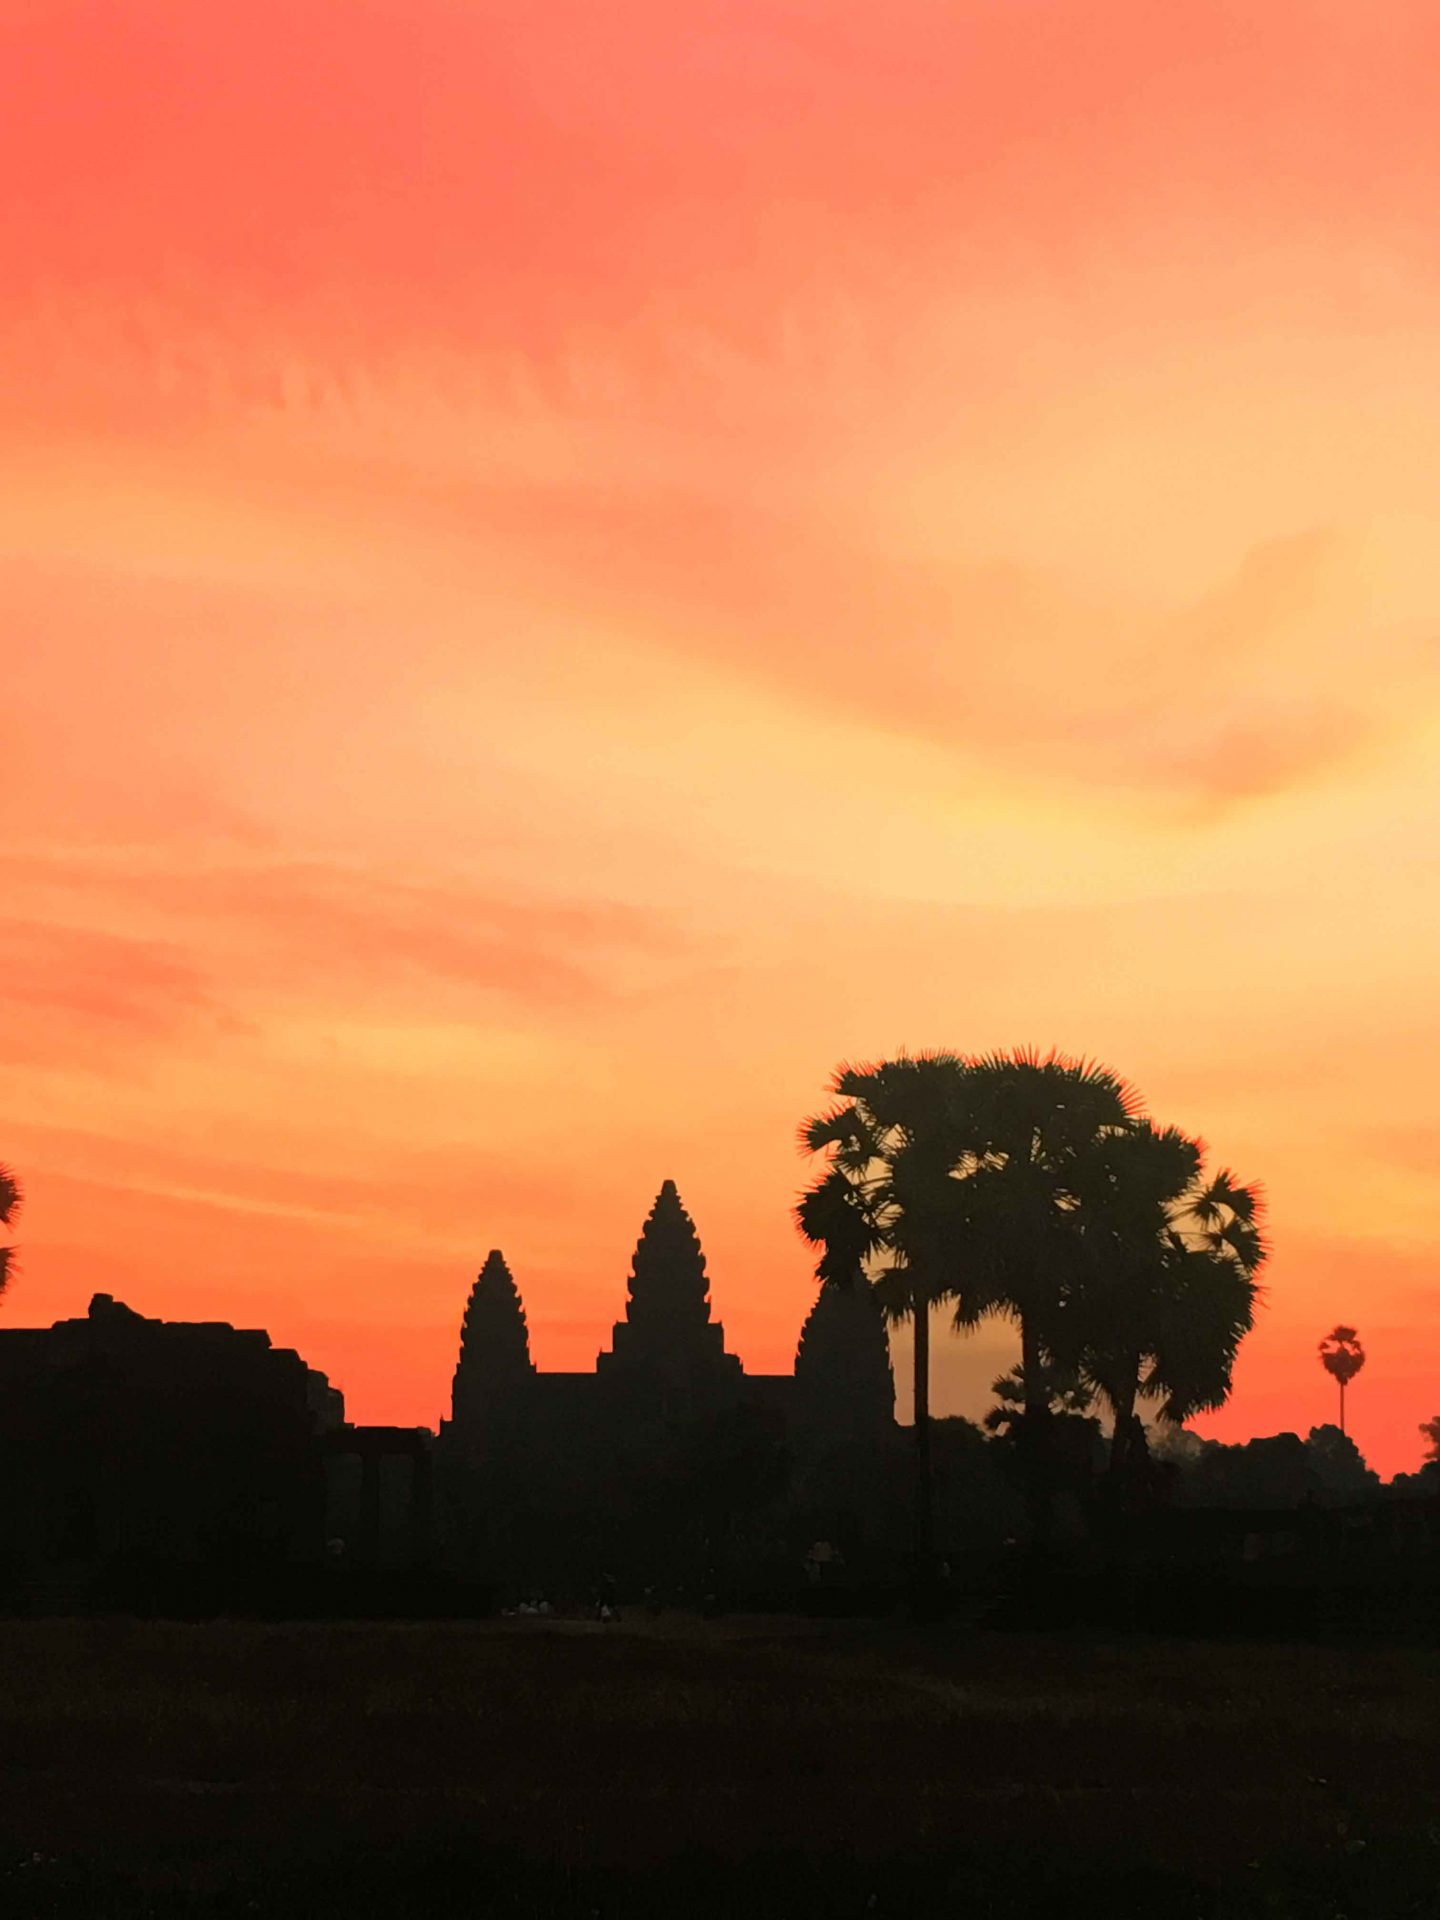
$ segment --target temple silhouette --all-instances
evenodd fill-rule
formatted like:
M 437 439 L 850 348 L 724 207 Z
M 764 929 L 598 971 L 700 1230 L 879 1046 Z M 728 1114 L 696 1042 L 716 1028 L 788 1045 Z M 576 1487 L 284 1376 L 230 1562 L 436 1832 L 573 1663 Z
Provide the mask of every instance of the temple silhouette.
M 354 1424 L 330 1380 L 260 1330 L 149 1319 L 102 1292 L 85 1315 L 44 1328 L 0 1327 L 0 1612 L 120 1611 L 203 1618 L 230 1611 L 274 1618 L 480 1615 L 528 1597 L 587 1606 L 602 1595 L 764 1611 L 776 1605 L 887 1611 L 904 1579 L 913 1539 L 913 1430 L 898 1428 L 886 1326 L 871 1288 L 823 1285 L 803 1323 L 791 1373 L 749 1374 L 726 1345 L 695 1226 L 667 1180 L 634 1246 L 623 1311 L 592 1371 L 542 1372 L 534 1365 L 522 1295 L 501 1252 L 489 1253 L 463 1305 L 449 1411 L 436 1430 Z M 931 1423 L 937 1542 L 992 1623 L 1027 1628 L 1064 1621 L 1191 1631 L 1287 1632 L 1312 1624 L 1391 1632 L 1434 1617 L 1437 1505 L 1429 1468 L 1410 1486 L 1381 1489 L 1359 1460 L 1333 1459 L 1339 1430 L 1264 1438 L 1207 1453 L 1157 1488 L 1150 1508 L 1118 1522 L 1104 1495 L 1098 1425 L 1080 1416 L 1060 1424 L 1078 1446 L 1055 1454 L 1080 1521 L 1064 1578 L 1028 1580 L 1011 1552 L 1026 1523 L 1010 1446 L 962 1418 Z
M 705 1255 L 673 1181 L 665 1181 L 644 1224 L 632 1259 L 625 1310 L 593 1371 L 541 1373 L 531 1360 L 524 1304 L 501 1252 L 490 1252 L 465 1306 L 449 1419 L 440 1423 L 441 1533 L 458 1564 L 477 1573 L 505 1567 L 540 1587 L 602 1565 L 630 1582 L 704 1580 L 738 1553 L 750 1564 L 820 1531 L 854 1559 L 883 1551 L 893 1529 L 888 1489 L 895 1462 L 894 1385 L 884 1321 L 868 1288 L 823 1287 L 804 1325 L 792 1374 L 751 1374 L 726 1347 L 723 1326 L 712 1315 Z
M 43 1328 L 0 1329 L 0 1584 L 20 1585 L 37 1606 L 59 1608 L 86 1598 L 140 1604 L 233 1599 L 308 1565 L 378 1570 L 422 1563 L 432 1551 L 430 1497 L 433 1436 L 424 1431 L 347 1424 L 342 1394 L 294 1351 L 273 1346 L 267 1333 L 218 1322 L 178 1323 L 148 1318 L 101 1292 L 84 1315 Z
M 869 1289 L 822 1288 L 801 1332 L 793 1374 L 747 1374 L 712 1315 L 704 1251 L 672 1181 L 665 1182 L 643 1227 L 631 1265 L 624 1313 L 592 1372 L 539 1372 L 532 1361 L 524 1305 L 501 1253 L 488 1255 L 465 1305 L 449 1415 L 433 1430 L 358 1425 L 345 1420 L 343 1396 L 322 1374 L 260 1330 L 149 1319 L 102 1292 L 84 1316 L 43 1328 L 0 1328 L 0 1571 L 43 1608 L 91 1598 L 172 1604 L 189 1579 L 220 1603 L 308 1568 L 321 1582 L 426 1572 L 500 1591 L 584 1592 L 602 1580 L 693 1593 L 744 1568 L 794 1567 L 808 1544 L 822 1537 L 852 1566 L 876 1560 L 903 1538 L 904 1483 L 886 1327 Z

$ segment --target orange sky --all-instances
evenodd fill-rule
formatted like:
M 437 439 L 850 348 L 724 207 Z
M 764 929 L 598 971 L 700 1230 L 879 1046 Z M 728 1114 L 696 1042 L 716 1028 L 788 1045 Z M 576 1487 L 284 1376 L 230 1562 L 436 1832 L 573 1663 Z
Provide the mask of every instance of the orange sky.
M 1104 1058 L 1271 1198 L 1270 1297 L 1216 1432 L 1238 1437 L 1333 1417 L 1314 1344 L 1338 1318 L 1358 1324 L 1371 1358 L 1350 1396 L 1351 1430 L 1384 1472 L 1419 1464 L 1418 1422 L 1440 1410 L 1440 1129 L 1436 446 L 1440 446 L 1440 13 L 1417 0 L 1154 5 L 1154 0 L 629 0 L 252 0 L 0 1 L 0 879 L 0 1151 L 29 1187 L 7 1320 L 43 1324 L 109 1289 L 146 1313 L 262 1324 L 334 1376 L 356 1418 L 432 1423 L 443 1408 L 466 1287 L 490 1245 L 511 1257 L 542 1366 L 588 1365 L 621 1307 L 630 1247 L 661 1178 L 674 1176 L 701 1229 L 730 1343 L 753 1368 L 787 1367 L 813 1284 L 787 1210 L 805 1173 L 792 1141 L 837 1060 L 917 1046 L 1055 1045 Z M 940 1350 L 940 1407 L 976 1413 L 1011 1344 L 1001 1328 Z

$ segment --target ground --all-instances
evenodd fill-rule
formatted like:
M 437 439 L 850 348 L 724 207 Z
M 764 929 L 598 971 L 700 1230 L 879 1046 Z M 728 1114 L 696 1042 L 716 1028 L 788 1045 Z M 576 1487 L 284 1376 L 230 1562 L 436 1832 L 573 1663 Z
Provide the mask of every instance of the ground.
M 615 1626 L 583 1621 L 314 1625 L 8 1621 L 0 1700 L 0 1915 L 280 1915 L 715 1916 L 1005 1916 L 1091 1913 L 1387 1920 L 1440 1915 L 1440 1661 L 1435 1650 L 1133 1641 L 835 1623 L 626 1618 Z

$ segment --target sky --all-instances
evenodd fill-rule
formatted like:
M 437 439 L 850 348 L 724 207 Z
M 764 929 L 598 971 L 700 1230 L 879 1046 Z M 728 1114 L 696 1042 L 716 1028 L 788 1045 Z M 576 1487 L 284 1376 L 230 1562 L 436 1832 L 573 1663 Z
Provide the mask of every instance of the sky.
M 351 1418 L 431 1426 L 445 1409 L 466 1290 L 490 1246 L 511 1261 L 542 1367 L 588 1367 L 620 1314 L 633 1241 L 662 1179 L 674 1177 L 702 1235 L 729 1344 L 753 1370 L 787 1369 L 815 1283 L 789 1211 L 808 1173 L 795 1137 L 838 1063 L 913 1048 L 1057 1047 L 1103 1060 L 1267 1197 L 1274 1258 L 1228 1408 L 1199 1427 L 1231 1440 L 1335 1417 L 1315 1345 L 1337 1320 L 1358 1326 L 1370 1359 L 1349 1394 L 1349 1429 L 1383 1473 L 1415 1468 L 1440 1397 L 1440 1033 L 1440 526 L 1433 472 L 1440 435 L 1440 13 L 1423 1 L 1153 0 L 392 0 L 0 0 L 0 1016 L 0 1153 L 28 1190 L 4 1322 L 47 1325 L 107 1290 L 146 1314 L 263 1326 L 344 1388 Z M 1003 1325 L 938 1345 L 936 1407 L 978 1415 L 1015 1342 Z

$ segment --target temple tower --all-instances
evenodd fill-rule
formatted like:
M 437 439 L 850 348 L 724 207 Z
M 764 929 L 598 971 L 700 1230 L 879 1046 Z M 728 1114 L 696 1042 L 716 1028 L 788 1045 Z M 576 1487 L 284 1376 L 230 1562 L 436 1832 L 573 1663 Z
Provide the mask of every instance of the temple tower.
M 895 1457 L 894 1384 L 883 1314 L 869 1284 L 859 1274 L 849 1287 L 830 1280 L 822 1286 L 802 1331 L 796 1359 L 791 1437 L 791 1510 L 806 1532 L 840 1546 L 850 1563 L 884 1550 L 897 1511 L 888 1474 Z
M 723 1327 L 711 1318 L 705 1258 L 694 1225 L 681 1202 L 674 1182 L 665 1181 L 645 1223 L 632 1260 L 625 1319 L 614 1326 L 611 1350 L 598 1356 L 596 1372 L 609 1379 L 652 1385 L 665 1393 L 690 1392 L 707 1397 L 707 1391 L 741 1380 L 740 1360 L 725 1352 Z
M 514 1414 L 522 1405 L 536 1373 L 528 1347 L 528 1330 L 522 1301 L 500 1250 L 491 1250 L 472 1289 L 462 1320 L 460 1352 L 452 1386 L 452 1419 L 457 1430 L 476 1437 L 487 1426 Z
M 821 1448 L 886 1431 L 893 1425 L 895 1392 L 888 1340 L 882 1312 L 869 1284 L 859 1276 L 849 1287 L 830 1280 L 822 1286 L 801 1333 L 795 1364 L 795 1430 L 801 1445 Z

